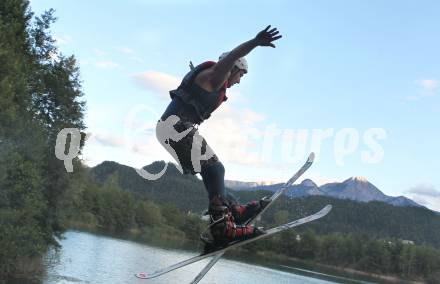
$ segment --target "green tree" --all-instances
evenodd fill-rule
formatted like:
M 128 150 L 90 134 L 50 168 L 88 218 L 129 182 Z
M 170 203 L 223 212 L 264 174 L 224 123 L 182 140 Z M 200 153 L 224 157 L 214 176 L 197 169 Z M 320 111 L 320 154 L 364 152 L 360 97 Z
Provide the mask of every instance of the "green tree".
M 170 205 L 165 205 L 162 209 L 162 214 L 165 218 L 166 222 L 171 226 L 176 227 L 181 227 L 184 222 L 184 213 L 177 208 L 177 207 Z
M 142 201 L 137 204 L 136 209 L 136 220 L 137 224 L 141 227 L 146 226 L 155 226 L 163 224 L 164 218 L 161 213 L 161 209 L 157 205 L 150 201 Z
M 299 257 L 308 259 L 312 259 L 314 258 L 318 248 L 318 241 L 314 233 L 310 231 L 308 231 L 301 235 L 300 245 L 297 253 L 298 253 Z
M 77 68 L 73 57 L 65 57 L 57 51 L 49 31 L 50 25 L 54 22 L 53 9 L 46 12 L 40 17 L 34 17 L 28 6 L 28 1 L 18 0 L 0 1 L 0 200 L 0 236 L 0 277 L 16 274 L 27 265 L 17 266 L 25 259 L 38 258 L 50 244 L 57 245 L 53 235 L 63 232 L 61 202 L 70 185 L 71 177 L 64 169 L 63 162 L 56 159 L 54 153 L 56 135 L 63 127 L 75 127 L 84 130 L 83 119 L 84 102 L 79 100 L 82 95 Z M 79 160 L 75 158 L 74 163 L 78 164 Z M 56 54 L 59 58 L 54 60 Z
M 286 210 L 278 210 L 274 215 L 274 221 L 276 225 L 287 223 L 289 219 L 289 212 Z

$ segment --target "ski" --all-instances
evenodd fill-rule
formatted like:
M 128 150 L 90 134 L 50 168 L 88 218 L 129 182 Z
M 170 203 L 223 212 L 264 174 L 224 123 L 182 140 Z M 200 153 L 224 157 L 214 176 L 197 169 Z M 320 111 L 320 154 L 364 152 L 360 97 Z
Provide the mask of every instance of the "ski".
M 309 167 L 313 164 L 315 155 L 312 151 L 309 155 L 307 160 L 303 166 L 278 190 L 270 197 L 270 201 L 268 205 L 260 212 L 257 215 L 245 222 L 246 225 L 259 219 L 262 215 L 275 200 L 282 195 L 289 186 L 293 185 L 294 182 L 306 172 Z M 199 282 L 204 276 L 213 266 L 221 257 L 224 253 L 220 253 L 213 258 L 196 277 L 190 284 L 195 284 Z
M 221 252 L 214 256 L 210 261 L 201 271 L 194 279 L 190 284 L 197 284 L 206 274 L 217 262 L 222 256 L 223 256 L 224 252 Z
M 293 185 L 293 183 L 307 171 L 313 163 L 315 156 L 313 152 L 309 154 L 308 158 L 301 168 L 297 172 L 278 190 L 270 197 L 270 201 L 264 209 L 255 216 L 244 223 L 248 224 L 259 218 L 272 204 L 276 200 L 286 191 L 289 186 Z M 220 258 L 224 253 L 224 252 L 215 256 L 197 276 L 192 283 L 198 283 L 210 269 Z M 142 275 L 146 275 L 143 273 L 139 273 L 135 276 L 143 279 Z M 177 267 L 169 271 L 179 268 Z M 199 260 L 195 260 L 195 262 Z M 161 275 L 164 273 L 160 274 Z
M 325 216 L 331 211 L 332 207 L 331 205 L 327 205 L 322 209 L 318 212 L 314 214 L 279 226 L 268 230 L 263 234 L 247 240 L 239 241 L 234 242 L 225 247 L 187 259 L 171 266 L 158 270 L 150 274 L 142 272 L 134 275 L 137 277 L 143 279 L 149 279 L 154 278 L 190 264 L 197 262 L 208 257 L 215 256 L 218 258 L 217 255 L 225 253 L 229 249 L 242 246 L 249 243 L 259 240 L 292 228 L 316 220 Z
M 310 167 L 313 163 L 314 161 L 315 155 L 312 151 L 312 153 L 310 153 L 307 160 L 304 164 L 287 182 L 278 190 L 270 197 L 270 201 L 268 205 L 261 211 L 255 216 L 246 222 L 245 223 L 246 225 L 258 219 L 273 203 L 276 200 L 288 189 L 288 187 L 292 186 L 296 180 L 304 174 Z

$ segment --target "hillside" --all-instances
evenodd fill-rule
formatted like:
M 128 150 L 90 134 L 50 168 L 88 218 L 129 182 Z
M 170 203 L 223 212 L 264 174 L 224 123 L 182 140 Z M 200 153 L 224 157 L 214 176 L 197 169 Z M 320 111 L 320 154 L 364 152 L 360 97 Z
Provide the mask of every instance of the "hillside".
M 106 179 L 112 176 L 116 176 L 120 187 L 135 194 L 136 196 L 164 204 L 172 204 L 176 206 L 180 209 L 186 211 L 190 210 L 196 212 L 202 212 L 207 206 L 207 195 L 202 182 L 194 176 L 188 175 L 182 175 L 177 169 L 174 164 L 169 164 L 166 172 L 161 178 L 155 181 L 150 181 L 143 178 L 136 172 L 134 168 L 119 164 L 115 162 L 106 161 L 90 169 L 90 176 L 91 180 L 100 184 L 104 183 Z M 157 173 L 161 171 L 166 163 L 162 161 L 157 161 L 143 168 L 151 173 Z
M 263 225 L 273 226 L 278 212 L 285 211 L 286 218 L 290 220 L 313 212 L 328 204 L 332 204 L 334 209 L 324 220 L 320 220 L 299 230 L 311 229 L 320 234 L 325 234 L 337 232 L 348 233 L 361 233 L 378 238 L 391 237 L 413 241 L 418 244 L 430 244 L 440 248 L 440 235 L 435 233 L 440 231 L 440 216 L 423 207 L 394 206 L 382 201 L 361 202 L 348 199 L 341 199 L 329 196 L 319 195 L 314 195 L 292 198 L 288 196 L 281 197 L 264 216 Z M 157 181 L 148 181 L 139 176 L 134 169 L 114 162 L 105 162 L 89 170 L 91 179 L 97 182 L 104 182 L 107 178 L 117 176 L 120 187 L 135 194 L 138 198 L 147 199 L 164 204 L 172 204 L 185 212 L 189 211 L 200 213 L 207 207 L 208 200 L 202 181 L 193 176 L 180 174 L 174 165 L 170 164 L 165 175 Z M 258 199 L 265 195 L 271 195 L 270 191 L 261 190 L 231 191 L 243 203 L 251 200 Z M 152 172 L 159 172 L 165 164 L 164 162 L 156 162 L 144 168 Z M 305 181 L 301 185 L 310 187 L 314 185 L 309 181 Z

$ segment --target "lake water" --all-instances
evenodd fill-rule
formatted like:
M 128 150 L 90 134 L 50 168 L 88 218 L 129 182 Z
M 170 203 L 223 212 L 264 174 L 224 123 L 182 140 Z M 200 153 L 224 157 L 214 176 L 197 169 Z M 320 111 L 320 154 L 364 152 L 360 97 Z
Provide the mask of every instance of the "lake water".
M 174 271 L 151 280 L 144 280 L 138 279 L 133 275 L 138 272 L 151 272 L 198 254 L 194 252 L 163 249 L 131 241 L 100 235 L 76 231 L 69 231 L 65 233 L 65 239 L 61 240 L 62 249 L 57 253 L 49 253 L 50 264 L 42 283 L 142 283 L 146 284 L 161 283 L 190 283 L 193 279 L 210 260 L 205 260 Z M 270 268 L 263 266 L 245 263 L 222 258 L 208 273 L 200 283 L 238 283 L 242 284 L 249 283 L 302 283 L 306 284 L 339 283 L 372 283 L 364 281 L 351 279 L 313 272 L 306 269 L 284 265 L 275 266 Z

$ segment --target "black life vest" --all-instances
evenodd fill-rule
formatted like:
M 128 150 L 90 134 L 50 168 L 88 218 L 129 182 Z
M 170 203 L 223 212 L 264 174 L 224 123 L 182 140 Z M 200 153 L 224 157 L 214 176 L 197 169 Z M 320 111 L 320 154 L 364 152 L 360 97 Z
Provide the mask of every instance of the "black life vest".
M 210 117 L 212 112 L 219 107 L 222 102 L 227 100 L 226 91 L 227 81 L 218 91 L 208 92 L 193 82 L 197 75 L 202 71 L 212 66 L 216 63 L 212 61 L 207 61 L 197 66 L 185 75 L 181 83 L 177 89 L 170 91 L 170 96 L 173 100 L 176 97 L 180 98 L 183 102 L 192 106 L 198 119 L 195 123 L 199 124 Z

